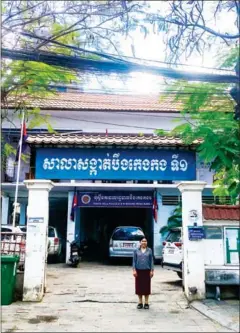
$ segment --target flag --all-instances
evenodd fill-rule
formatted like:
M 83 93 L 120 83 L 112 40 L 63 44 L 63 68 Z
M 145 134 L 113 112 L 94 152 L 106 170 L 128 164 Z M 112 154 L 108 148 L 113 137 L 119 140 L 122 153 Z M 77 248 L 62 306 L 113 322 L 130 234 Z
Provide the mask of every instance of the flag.
M 157 223 L 158 208 L 157 199 L 157 195 L 156 191 L 154 191 L 153 204 L 153 217 L 156 223 Z
M 75 213 L 77 206 L 78 202 L 77 198 L 77 194 L 76 189 L 75 189 L 73 198 L 71 212 L 70 217 L 71 221 L 74 221 L 75 219 Z
M 26 149 L 28 146 L 28 145 L 26 141 L 28 136 L 27 137 L 27 133 L 26 124 L 24 120 L 22 127 L 23 126 L 21 133 L 22 131 L 22 139 L 20 139 L 17 150 L 15 162 L 18 162 L 19 158 L 20 149 L 20 145 L 22 145 L 22 153 L 24 153 Z

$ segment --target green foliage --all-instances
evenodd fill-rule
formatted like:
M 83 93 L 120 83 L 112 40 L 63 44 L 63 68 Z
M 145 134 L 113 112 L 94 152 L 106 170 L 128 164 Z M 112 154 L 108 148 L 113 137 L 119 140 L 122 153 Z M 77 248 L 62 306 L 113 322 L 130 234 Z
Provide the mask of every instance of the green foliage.
M 178 136 L 187 144 L 191 144 L 196 140 L 201 139 L 202 141 L 197 147 L 197 151 L 201 160 L 206 163 L 211 163 L 211 169 L 215 171 L 215 177 L 214 184 L 216 187 L 213 193 L 217 196 L 224 196 L 229 195 L 234 203 L 235 203 L 240 192 L 239 172 L 240 156 L 239 123 L 233 119 L 233 109 L 234 103 L 226 92 L 226 85 L 220 84 L 178 82 L 169 87 L 167 93 L 162 98 L 169 98 L 168 91 L 175 91 L 174 100 L 180 103 L 181 111 L 184 121 L 184 123 L 175 127 L 170 133 L 162 130 L 157 130 L 157 135 Z
M 235 69 L 234 68 L 236 64 L 236 61 L 239 56 L 239 45 L 236 45 L 236 46 L 230 49 L 230 51 L 228 47 L 226 50 L 221 51 L 220 55 L 218 57 L 218 62 L 221 68 L 231 69 Z

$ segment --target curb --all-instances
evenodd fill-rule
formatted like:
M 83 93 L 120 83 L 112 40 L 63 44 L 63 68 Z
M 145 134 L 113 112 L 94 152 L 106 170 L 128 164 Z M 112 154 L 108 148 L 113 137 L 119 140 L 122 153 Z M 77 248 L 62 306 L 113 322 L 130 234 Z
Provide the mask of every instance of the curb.
M 239 324 L 236 324 L 232 322 L 230 318 L 223 317 L 218 313 L 217 312 L 212 310 L 207 306 L 201 302 L 199 301 L 194 301 L 189 304 L 191 308 L 195 309 L 196 310 L 205 316 L 216 322 L 222 326 L 231 330 L 235 332 L 239 332 Z

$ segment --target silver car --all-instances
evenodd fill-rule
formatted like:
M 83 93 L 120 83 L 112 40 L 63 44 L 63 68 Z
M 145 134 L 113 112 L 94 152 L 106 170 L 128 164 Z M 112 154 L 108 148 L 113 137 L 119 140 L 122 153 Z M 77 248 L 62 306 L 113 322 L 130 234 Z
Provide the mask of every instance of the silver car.
M 119 226 L 114 230 L 109 243 L 109 257 L 133 257 L 133 253 L 136 248 L 140 246 L 140 240 L 144 237 L 144 233 L 140 227 L 132 226 Z

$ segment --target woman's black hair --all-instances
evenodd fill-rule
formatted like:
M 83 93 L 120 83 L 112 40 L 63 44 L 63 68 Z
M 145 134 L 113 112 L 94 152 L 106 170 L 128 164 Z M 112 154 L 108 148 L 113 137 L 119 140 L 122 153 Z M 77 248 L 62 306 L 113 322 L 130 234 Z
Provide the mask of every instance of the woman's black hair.
M 143 239 L 146 239 L 147 242 L 147 238 L 144 236 L 143 235 L 140 239 L 140 243 Z

